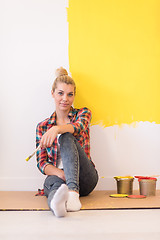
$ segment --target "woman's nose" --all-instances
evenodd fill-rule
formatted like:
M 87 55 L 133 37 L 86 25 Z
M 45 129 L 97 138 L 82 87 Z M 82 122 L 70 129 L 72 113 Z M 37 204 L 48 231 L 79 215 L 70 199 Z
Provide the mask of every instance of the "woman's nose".
M 67 101 L 67 95 L 65 93 L 63 96 L 63 100 L 66 101 Z

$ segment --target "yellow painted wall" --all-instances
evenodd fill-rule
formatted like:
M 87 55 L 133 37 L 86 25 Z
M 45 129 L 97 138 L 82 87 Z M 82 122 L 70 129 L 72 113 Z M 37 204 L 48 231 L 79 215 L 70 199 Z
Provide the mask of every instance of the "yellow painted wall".
M 106 126 L 110 126 L 115 124 L 130 123 L 137 121 L 147 121 L 160 123 L 160 0 L 69 0 L 68 14 L 69 30 L 69 59 L 70 71 L 77 84 L 77 94 L 75 102 L 76 107 L 88 106 L 93 112 L 92 124 L 97 124 L 101 123 Z

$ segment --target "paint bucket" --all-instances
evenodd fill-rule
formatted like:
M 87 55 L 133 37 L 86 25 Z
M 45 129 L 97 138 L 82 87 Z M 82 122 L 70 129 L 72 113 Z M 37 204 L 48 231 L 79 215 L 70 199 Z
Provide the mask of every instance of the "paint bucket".
M 120 194 L 125 194 L 132 195 L 133 189 L 133 183 L 134 177 L 129 176 L 125 177 L 119 176 L 117 177 L 113 177 L 116 179 L 117 183 L 117 193 Z
M 150 196 L 155 196 L 156 194 L 156 183 L 157 179 L 155 178 L 140 178 L 138 179 L 139 183 L 140 193 L 141 195 Z

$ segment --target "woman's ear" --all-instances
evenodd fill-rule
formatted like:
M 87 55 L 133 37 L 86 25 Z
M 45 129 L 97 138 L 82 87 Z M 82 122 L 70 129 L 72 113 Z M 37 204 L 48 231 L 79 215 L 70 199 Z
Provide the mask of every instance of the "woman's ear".
M 54 94 L 53 90 L 51 90 L 51 94 L 54 99 Z

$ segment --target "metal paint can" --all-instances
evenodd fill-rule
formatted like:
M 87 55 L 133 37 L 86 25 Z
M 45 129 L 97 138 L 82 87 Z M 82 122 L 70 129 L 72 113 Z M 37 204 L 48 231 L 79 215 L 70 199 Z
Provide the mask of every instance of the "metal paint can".
M 155 196 L 156 194 L 156 183 L 157 179 L 155 178 L 146 179 L 140 178 L 139 181 L 140 194 L 142 195 L 149 196 Z
M 133 185 L 134 177 L 129 176 L 127 177 L 113 177 L 116 179 L 117 183 L 117 193 L 120 194 L 125 194 L 132 195 L 133 189 Z

